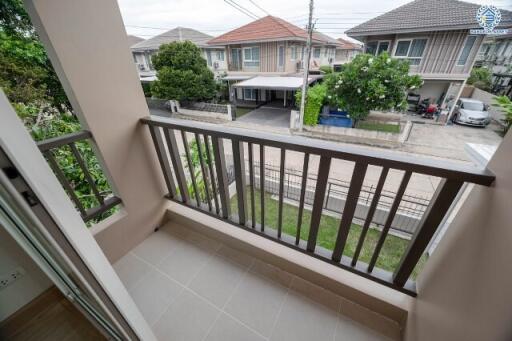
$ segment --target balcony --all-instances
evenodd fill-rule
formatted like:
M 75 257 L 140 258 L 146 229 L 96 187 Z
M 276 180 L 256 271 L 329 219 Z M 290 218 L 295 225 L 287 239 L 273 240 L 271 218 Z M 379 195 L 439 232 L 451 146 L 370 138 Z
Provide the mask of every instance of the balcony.
M 50 143 L 34 144 L 8 105 L 2 110 L 1 143 L 31 191 L 19 192 L 35 213 L 43 215 L 60 253 L 70 254 L 71 264 L 81 266 L 74 277 L 91 285 L 81 292 L 92 292 L 117 328 L 134 340 L 175 339 L 269 340 L 302 339 L 369 340 L 455 340 L 510 339 L 511 276 L 509 270 L 510 248 L 511 195 L 510 170 L 511 136 L 507 136 L 487 169 L 401 155 L 388 150 L 379 150 L 188 121 L 150 116 L 131 57 L 124 41 L 126 35 L 116 1 L 89 2 L 56 0 L 52 1 L 27 1 L 33 19 L 85 131 Z M 98 205 L 83 208 L 71 193 L 75 183 L 60 176 L 48 151 L 66 147 L 82 170 L 85 182 L 96 180 L 70 146 L 84 139 L 90 140 L 112 191 L 92 193 Z M 435 178 L 435 189 L 415 214 L 415 223 L 397 249 L 388 242 L 397 237 L 398 217 L 412 216 L 408 210 L 412 186 L 419 176 Z M 434 254 L 425 262 L 425 253 L 448 213 L 452 222 Z M 348 180 L 331 200 L 330 180 L 341 171 Z M 112 205 L 120 207 L 114 214 L 88 228 L 86 224 L 99 216 Z M 467 201 L 458 203 L 456 215 L 452 206 L 467 183 L 473 188 L 464 192 Z M 298 165 L 295 184 L 290 187 L 289 162 Z M 294 188 L 293 197 L 284 194 L 288 188 Z M 277 162 L 270 172 L 266 162 Z

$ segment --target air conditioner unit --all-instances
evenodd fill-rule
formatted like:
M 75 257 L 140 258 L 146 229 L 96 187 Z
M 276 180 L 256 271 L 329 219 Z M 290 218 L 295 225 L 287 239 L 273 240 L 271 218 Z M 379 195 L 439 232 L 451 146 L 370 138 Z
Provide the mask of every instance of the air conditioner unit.
M 217 61 L 213 63 L 213 65 L 214 69 L 218 69 L 219 68 L 219 64 Z
M 328 63 L 331 64 L 333 63 L 333 58 L 332 57 L 328 59 Z
M 145 71 L 146 69 L 144 64 L 138 63 L 137 62 L 138 69 L 141 71 Z

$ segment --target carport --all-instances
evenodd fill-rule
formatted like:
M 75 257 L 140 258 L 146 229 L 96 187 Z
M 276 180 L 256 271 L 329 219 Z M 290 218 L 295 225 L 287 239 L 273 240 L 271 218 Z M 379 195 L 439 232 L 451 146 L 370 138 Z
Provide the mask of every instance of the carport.
M 248 101 L 253 101 L 257 103 L 266 103 L 270 102 L 275 103 L 282 103 L 282 107 L 293 106 L 295 92 L 301 88 L 303 83 L 303 78 L 299 76 L 254 76 L 256 77 L 241 81 L 233 85 L 233 87 L 236 91 L 233 97 L 235 104 L 239 101 L 247 102 Z M 322 76 L 312 76 L 308 78 L 308 84 L 311 84 L 318 80 Z

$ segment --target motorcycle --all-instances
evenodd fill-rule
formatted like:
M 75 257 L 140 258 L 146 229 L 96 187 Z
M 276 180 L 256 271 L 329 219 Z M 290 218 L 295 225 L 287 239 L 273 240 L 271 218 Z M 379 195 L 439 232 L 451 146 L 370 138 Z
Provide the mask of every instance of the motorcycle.
M 432 119 L 440 114 L 440 109 L 439 105 L 430 103 L 430 99 L 423 99 L 418 106 L 417 114 L 424 118 L 431 119 Z

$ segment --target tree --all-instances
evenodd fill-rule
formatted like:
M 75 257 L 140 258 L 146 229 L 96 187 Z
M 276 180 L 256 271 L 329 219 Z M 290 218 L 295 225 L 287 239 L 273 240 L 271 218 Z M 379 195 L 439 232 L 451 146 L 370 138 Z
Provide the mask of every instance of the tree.
M 421 78 L 416 75 L 412 76 L 408 74 L 409 70 L 409 61 L 391 58 L 386 51 L 377 56 L 366 54 L 359 54 L 350 63 L 344 64 L 343 72 L 331 74 L 325 81 L 327 87 L 327 100 L 330 104 L 347 111 L 354 122 L 368 116 L 370 110 L 380 110 L 403 109 L 407 108 L 406 91 L 419 87 L 422 83 Z
M 216 94 L 216 86 L 213 73 L 207 66 L 206 61 L 201 54 L 201 50 L 190 41 L 176 42 L 161 45 L 157 54 L 152 57 L 152 62 L 157 72 L 157 80 L 151 85 L 151 92 L 153 96 L 164 99 L 175 99 L 180 101 L 184 101 L 188 100 L 192 101 L 212 99 Z
M 486 91 L 491 89 L 492 81 L 492 76 L 491 72 L 488 68 L 484 67 L 479 67 L 481 68 L 473 68 L 471 72 L 470 76 L 467 80 L 467 84 L 475 86 L 475 87 Z

